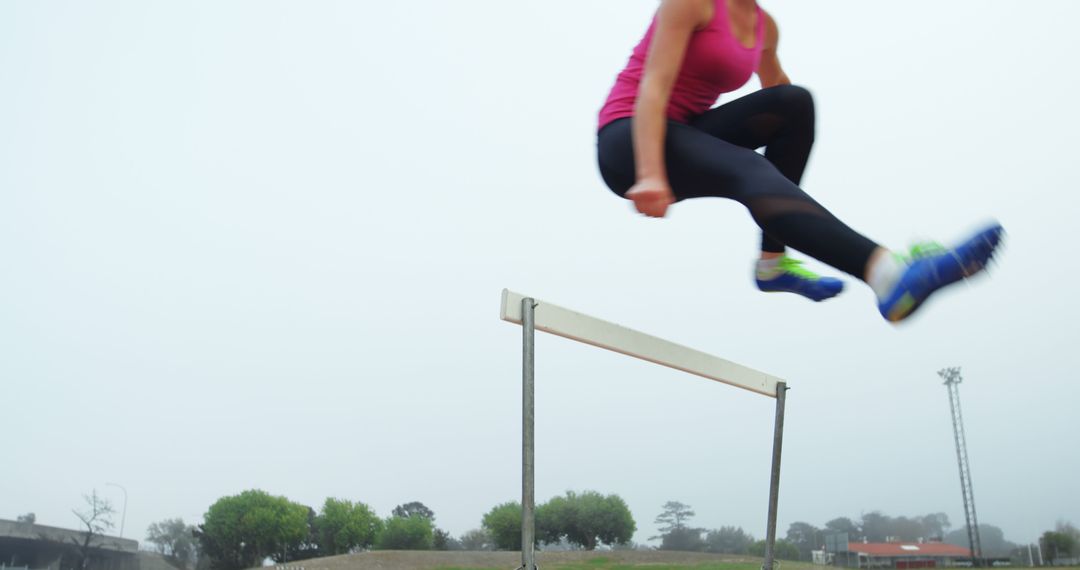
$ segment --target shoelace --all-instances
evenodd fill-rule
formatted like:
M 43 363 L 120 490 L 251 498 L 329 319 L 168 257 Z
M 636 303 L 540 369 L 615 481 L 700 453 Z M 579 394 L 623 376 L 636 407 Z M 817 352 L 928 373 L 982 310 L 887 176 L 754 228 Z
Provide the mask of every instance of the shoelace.
M 965 278 L 977 272 L 982 267 L 975 269 L 970 269 L 964 266 L 963 261 L 958 255 L 956 251 L 947 249 L 938 242 L 932 241 L 916 242 L 910 247 L 907 256 L 901 255 L 901 259 L 904 263 L 909 264 L 916 260 L 927 257 L 944 254 L 948 254 L 952 256 L 961 267 Z
M 909 262 L 913 260 L 940 254 L 947 252 L 947 249 L 938 242 L 934 241 L 924 241 L 922 242 L 917 242 L 911 245 L 905 260 Z
M 778 267 L 784 272 L 792 274 L 810 280 L 816 280 L 820 278 L 820 276 L 802 267 L 802 261 L 797 260 L 784 256 L 779 260 Z

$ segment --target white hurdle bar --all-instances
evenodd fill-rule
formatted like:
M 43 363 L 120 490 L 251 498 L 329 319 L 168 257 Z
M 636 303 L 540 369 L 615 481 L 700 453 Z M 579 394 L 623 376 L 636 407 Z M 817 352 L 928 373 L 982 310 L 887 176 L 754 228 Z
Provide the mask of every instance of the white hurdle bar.
M 776 408 L 765 556 L 763 570 L 773 570 L 783 425 L 787 386 L 783 380 L 736 363 L 610 322 L 503 289 L 500 316 L 502 320 L 523 326 L 522 537 L 522 565 L 519 570 L 536 570 L 535 555 L 534 412 L 535 329 L 658 364 L 774 398 L 776 402 Z

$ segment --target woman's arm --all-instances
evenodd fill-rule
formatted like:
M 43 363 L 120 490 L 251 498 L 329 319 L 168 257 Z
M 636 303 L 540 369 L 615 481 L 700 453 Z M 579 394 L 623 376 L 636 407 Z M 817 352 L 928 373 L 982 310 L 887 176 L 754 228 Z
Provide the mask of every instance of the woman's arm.
M 766 19 L 764 45 L 760 62 L 757 72 L 763 89 L 778 85 L 788 85 L 792 83 L 781 66 L 778 56 L 779 31 L 776 23 L 770 15 L 763 11 L 762 13 Z
M 637 182 L 627 193 L 627 197 L 633 200 L 639 212 L 649 216 L 662 217 L 674 199 L 667 177 L 664 154 L 667 121 L 666 112 L 671 93 L 681 67 L 690 38 L 694 31 L 707 23 L 711 16 L 712 4 L 711 0 L 663 0 L 657 14 L 657 22 L 647 58 L 634 111 L 633 130 Z

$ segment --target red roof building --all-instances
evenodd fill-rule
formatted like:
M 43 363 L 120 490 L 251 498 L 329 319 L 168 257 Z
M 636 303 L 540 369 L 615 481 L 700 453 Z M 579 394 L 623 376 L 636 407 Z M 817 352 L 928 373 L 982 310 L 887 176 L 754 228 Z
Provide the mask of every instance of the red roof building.
M 964 547 L 938 542 L 908 543 L 866 543 L 848 542 L 847 552 L 836 552 L 834 558 L 835 565 L 856 568 L 886 568 L 907 569 L 934 568 L 971 565 L 971 551 Z

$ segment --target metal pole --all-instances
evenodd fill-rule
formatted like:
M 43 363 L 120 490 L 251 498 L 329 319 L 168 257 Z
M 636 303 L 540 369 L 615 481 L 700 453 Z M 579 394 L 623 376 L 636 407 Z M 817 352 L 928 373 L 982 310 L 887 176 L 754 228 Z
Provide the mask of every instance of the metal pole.
M 522 566 L 523 570 L 532 570 L 536 569 L 534 544 L 535 530 L 534 505 L 535 495 L 534 481 L 535 477 L 534 468 L 534 422 L 535 418 L 534 393 L 535 349 L 535 324 L 534 319 L 535 301 L 531 298 L 524 298 L 522 302 L 523 354 L 523 416 L 522 435 Z
M 768 512 L 767 532 L 764 557 L 763 570 L 773 570 L 774 565 L 777 513 L 783 434 L 784 415 L 787 387 L 786 382 L 778 382 L 776 388 L 777 393 L 776 400 L 776 410 L 769 501 Z
M 958 386 L 963 380 L 959 366 L 940 370 L 937 374 L 945 380 L 950 402 L 951 417 L 953 425 L 961 487 L 963 497 L 968 536 L 974 566 L 982 566 L 982 555 L 981 542 L 973 492 L 970 463 L 968 457 Z
M 126 488 L 118 484 L 112 483 L 106 483 L 107 486 L 112 486 L 117 487 L 121 489 L 123 493 L 124 501 L 122 512 L 122 518 L 119 537 L 122 538 L 123 536 L 126 519 L 127 494 Z

